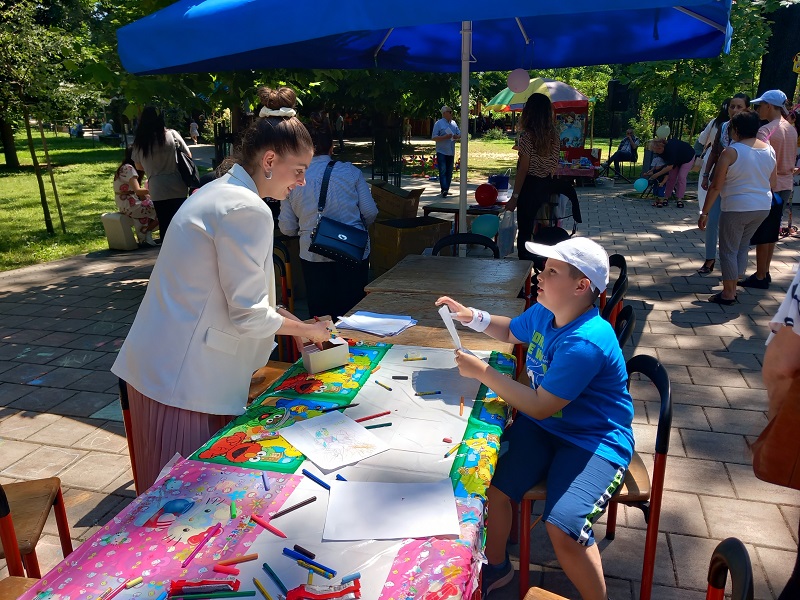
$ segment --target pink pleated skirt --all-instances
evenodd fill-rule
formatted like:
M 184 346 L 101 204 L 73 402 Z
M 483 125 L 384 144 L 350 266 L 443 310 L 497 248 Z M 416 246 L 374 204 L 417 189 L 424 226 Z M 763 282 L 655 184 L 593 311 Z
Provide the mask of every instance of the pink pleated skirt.
M 133 444 L 135 464 L 133 469 L 136 479 L 136 489 L 141 493 L 150 488 L 156 480 L 160 471 L 177 452 L 184 457 L 188 457 L 206 442 L 218 431 L 232 420 L 234 416 L 206 414 L 164 405 L 140 393 L 128 383 L 127 385 L 132 431 L 128 433 Z

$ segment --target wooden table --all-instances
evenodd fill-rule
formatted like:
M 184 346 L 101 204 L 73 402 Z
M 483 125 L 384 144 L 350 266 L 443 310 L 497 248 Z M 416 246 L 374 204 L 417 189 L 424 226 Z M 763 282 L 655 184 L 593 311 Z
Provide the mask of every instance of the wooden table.
M 340 333 L 347 337 L 372 342 L 383 341 L 395 344 L 440 348 L 453 348 L 453 342 L 449 335 L 434 303 L 439 296 L 435 294 L 390 293 L 370 293 L 349 312 L 348 316 L 359 310 L 387 314 L 409 315 L 418 320 L 418 324 L 395 336 L 387 337 L 379 337 L 357 331 L 341 329 Z M 525 299 L 514 298 L 470 297 L 470 303 L 492 314 L 515 318 L 525 310 Z M 493 350 L 511 354 L 514 349 L 512 344 L 498 341 L 486 335 L 458 326 L 458 332 L 464 346 L 471 349 Z
M 466 296 L 475 296 L 505 298 L 513 299 L 518 297 L 520 290 L 529 285 L 532 266 L 531 261 L 460 257 L 409 255 L 391 269 L 364 287 L 367 293 L 380 292 L 396 292 L 418 294 L 448 295 L 457 299 Z M 463 302 L 471 302 L 468 298 Z
M 434 202 L 423 207 L 423 215 L 428 216 L 431 212 L 440 213 L 454 214 L 454 233 L 459 233 L 459 228 L 460 202 Z M 483 207 L 479 205 L 469 205 L 467 208 L 467 215 L 479 215 L 488 214 L 499 215 L 504 209 L 504 204 L 497 204 L 487 207 Z

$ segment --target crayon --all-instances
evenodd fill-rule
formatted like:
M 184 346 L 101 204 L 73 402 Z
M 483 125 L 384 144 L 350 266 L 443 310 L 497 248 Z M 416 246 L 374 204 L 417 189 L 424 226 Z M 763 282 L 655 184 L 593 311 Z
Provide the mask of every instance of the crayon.
M 302 560 L 314 567 L 321 569 L 330 573 L 334 576 L 336 575 L 336 571 L 324 565 L 314 561 L 291 549 L 284 547 L 283 550 L 283 554 L 291 558 L 296 561 L 298 560 Z
M 253 582 L 259 591 L 266 600 L 273 600 L 273 599 L 266 589 L 265 589 L 263 585 L 258 579 L 254 577 Z
M 297 544 L 296 544 L 292 547 L 295 551 L 300 553 L 313 560 L 314 559 L 316 558 L 315 554 Z
M 371 374 L 373 374 L 379 370 L 381 368 L 379 364 L 378 366 L 377 366 L 371 370 Z
M 325 482 L 307 470 L 306 469 L 302 469 L 301 473 L 325 489 L 330 491 L 330 485 Z
M 462 395 L 460 398 L 460 404 L 459 415 L 462 416 L 463 416 L 464 406 L 464 398 Z
M 287 508 L 285 508 L 277 512 L 270 517 L 271 521 L 277 518 L 304 506 L 313 502 L 317 500 L 316 495 L 309 498 Z
M 228 575 L 240 575 L 240 570 L 232 566 L 216 564 L 212 568 L 214 572 L 220 573 Z
M 236 518 L 238 514 L 237 506 L 235 501 L 231 501 L 230 511 L 230 515 L 232 519 Z
M 392 378 L 394 380 L 407 380 L 409 379 L 408 376 L 402 375 L 393 375 Z
M 377 380 L 375 380 L 376 385 L 377 384 L 388 391 L 392 391 L 392 388 L 381 382 Z
M 336 477 L 337 480 L 342 481 L 346 481 L 348 480 L 341 475 L 342 474 L 337 474 Z
M 359 579 L 361 576 L 360 572 L 355 572 L 342 578 L 341 582 L 343 585 L 351 582 L 355 580 L 355 579 Z
M 237 564 L 254 560 L 258 559 L 258 553 L 253 553 L 233 558 L 222 560 L 216 564 L 223 565 L 230 565 Z
M 209 540 L 218 534 L 222 529 L 221 523 L 217 523 L 206 535 L 203 539 L 194 549 L 186 559 L 181 564 L 182 568 L 186 568 L 186 567 L 203 547 L 207 544 Z
M 297 560 L 297 564 L 303 568 L 307 569 L 310 572 L 316 573 L 325 577 L 328 579 L 332 579 L 333 575 L 329 572 L 314 566 L 306 561 L 301 560 Z
M 266 520 L 261 518 L 257 515 L 253 514 L 255 515 L 251 515 L 251 519 L 260 526 L 281 538 L 287 538 L 287 535 L 272 525 Z
M 125 586 L 128 590 L 129 589 L 143 582 L 143 577 L 140 576 L 138 577 L 127 582 L 126 582 Z
M 386 427 L 390 426 L 392 425 L 391 421 L 386 423 L 377 424 L 373 425 L 365 426 L 365 429 L 374 429 Z
M 383 411 L 383 412 L 355 419 L 355 422 L 361 422 L 369 420 L 383 416 L 390 415 L 392 411 Z
M 262 565 L 262 568 L 272 580 L 278 587 L 284 595 L 288 594 L 288 590 L 281 580 L 268 564 L 265 561 Z
M 438 395 L 442 393 L 441 391 L 427 391 L 423 392 L 418 392 L 414 395 L 419 396 L 434 395 Z
M 308 571 L 307 581 L 307 585 L 309 585 L 309 586 L 313 585 L 313 581 L 314 571 L 310 569 Z M 300 562 L 299 560 L 298 563 Z

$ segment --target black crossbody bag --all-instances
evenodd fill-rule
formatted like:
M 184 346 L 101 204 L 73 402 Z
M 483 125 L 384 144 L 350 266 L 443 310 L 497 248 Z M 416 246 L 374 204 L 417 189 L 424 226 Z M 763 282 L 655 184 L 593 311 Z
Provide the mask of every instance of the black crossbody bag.
M 369 239 L 367 231 L 340 222 L 323 216 L 331 173 L 336 161 L 331 160 L 325 170 L 322 182 L 318 206 L 318 219 L 315 227 L 311 234 L 311 243 L 309 247 L 309 251 L 349 266 L 357 266 L 362 262 L 364 253 Z

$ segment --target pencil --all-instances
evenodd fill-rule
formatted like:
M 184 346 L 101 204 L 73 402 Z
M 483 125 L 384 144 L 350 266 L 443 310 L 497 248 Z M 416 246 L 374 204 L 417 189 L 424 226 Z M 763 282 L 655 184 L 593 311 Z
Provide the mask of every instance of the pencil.
M 181 564 L 182 568 L 186 568 L 186 567 L 196 555 L 208 542 L 212 538 L 218 534 L 222 529 L 221 523 L 217 523 L 206 535 L 203 539 L 194 549 L 186 559 Z
M 287 538 L 287 535 L 269 523 L 267 520 L 263 519 L 257 515 L 254 514 L 250 516 L 252 520 L 259 525 L 277 536 L 283 538 Z
M 281 510 L 277 512 L 270 517 L 270 520 L 274 520 L 274 519 L 289 513 L 308 504 L 315 502 L 317 499 L 316 495 L 311 497 L 296 504 Z
M 427 391 L 423 392 L 418 392 L 414 395 L 419 396 L 434 395 L 438 395 L 442 393 L 441 391 Z
M 223 565 L 231 565 L 246 562 L 252 561 L 258 559 L 258 553 L 253 553 L 233 558 L 222 560 L 216 564 Z
M 347 405 L 343 406 L 339 406 L 327 408 L 321 410 L 322 413 L 327 413 L 332 412 L 338 410 L 342 410 L 354 407 L 359 406 L 359 403 L 354 403 Z
M 427 357 L 407 357 L 402 360 L 406 362 L 411 361 L 416 361 L 427 360 Z
M 377 424 L 366 426 L 365 425 L 365 429 L 373 429 L 387 427 L 392 425 L 391 421 L 386 423 Z
M 256 586 L 258 590 L 266 600 L 274 600 L 258 579 L 254 577 L 253 580 L 254 585 Z
M 462 395 L 460 398 L 460 402 L 459 415 L 462 416 L 463 416 L 464 406 L 464 398 Z
M 278 587 L 284 595 L 288 594 L 288 590 L 281 580 L 268 564 L 265 561 L 262 565 L 262 568 L 272 580 Z
M 381 382 L 377 380 L 375 380 L 376 385 L 377 384 L 388 391 L 392 391 L 392 388 Z
M 322 487 L 327 490 L 331 490 L 330 485 L 305 469 L 302 469 L 301 473 Z
M 449 450 L 448 451 L 444 456 L 444 458 L 447 458 L 452 454 L 458 450 L 463 442 L 461 442 Z
M 361 422 L 388 415 L 390 415 L 392 411 L 383 411 L 383 412 L 355 419 L 355 422 Z

